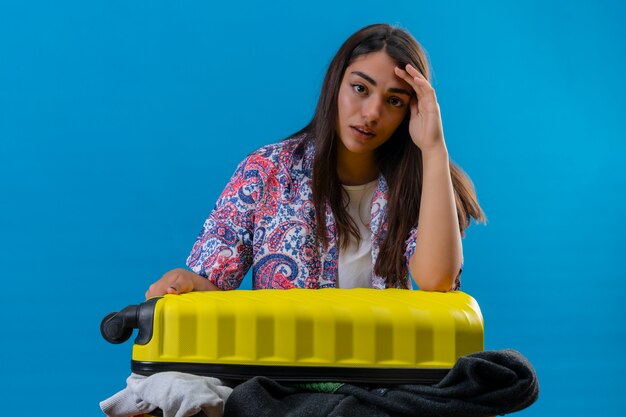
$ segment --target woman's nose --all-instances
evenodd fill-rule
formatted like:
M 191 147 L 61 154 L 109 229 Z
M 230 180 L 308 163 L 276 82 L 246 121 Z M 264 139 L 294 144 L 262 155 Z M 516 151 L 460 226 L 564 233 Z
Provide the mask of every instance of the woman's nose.
M 381 110 L 381 103 L 375 97 L 371 97 L 363 103 L 362 111 L 362 115 L 365 120 L 370 123 L 379 121 Z

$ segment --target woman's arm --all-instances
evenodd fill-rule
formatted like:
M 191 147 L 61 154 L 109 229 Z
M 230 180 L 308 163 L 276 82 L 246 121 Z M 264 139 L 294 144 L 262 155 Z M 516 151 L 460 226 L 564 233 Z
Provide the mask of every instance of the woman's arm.
M 420 210 L 418 214 L 418 232 L 416 237 L 414 253 L 409 260 L 409 269 L 415 281 L 422 290 L 433 291 L 446 291 L 451 290 L 462 263 L 462 246 L 448 156 L 443 133 L 440 111 L 435 92 L 428 80 L 411 65 L 407 65 L 405 69 L 396 68 L 396 75 L 412 86 L 416 95 L 411 99 L 409 132 L 413 141 L 421 150 L 423 170 Z
M 414 254 L 409 261 L 410 272 L 420 289 L 430 291 L 449 291 L 452 287 L 457 276 L 463 260 L 461 236 L 458 223 L 455 201 L 451 178 L 447 151 L 445 145 L 438 149 L 434 149 L 426 153 L 422 151 L 423 167 L 423 179 L 421 200 Z

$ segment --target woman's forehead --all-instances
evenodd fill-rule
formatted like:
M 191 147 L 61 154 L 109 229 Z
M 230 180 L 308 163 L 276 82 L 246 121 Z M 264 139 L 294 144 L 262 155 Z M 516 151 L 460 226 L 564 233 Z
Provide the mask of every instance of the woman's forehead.
M 409 87 L 407 83 L 395 74 L 394 68 L 400 66 L 385 51 L 379 51 L 362 55 L 354 59 L 352 63 L 347 67 L 344 76 L 353 76 L 363 78 L 371 84 L 376 85 L 380 84 L 386 87 Z

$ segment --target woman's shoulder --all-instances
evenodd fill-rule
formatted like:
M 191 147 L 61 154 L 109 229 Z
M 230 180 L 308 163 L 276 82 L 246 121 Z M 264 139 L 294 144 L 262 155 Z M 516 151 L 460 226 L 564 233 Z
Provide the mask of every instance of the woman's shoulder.
M 299 132 L 280 141 L 262 146 L 248 155 L 247 161 L 263 161 L 270 162 L 274 164 L 281 165 L 289 162 L 294 163 L 303 160 L 311 158 L 314 152 L 314 148 L 308 134 Z

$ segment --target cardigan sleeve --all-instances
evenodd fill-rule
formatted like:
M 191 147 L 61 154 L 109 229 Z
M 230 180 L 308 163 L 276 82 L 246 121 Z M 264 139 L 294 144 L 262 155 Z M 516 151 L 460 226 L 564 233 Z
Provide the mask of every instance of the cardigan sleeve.
M 252 264 L 253 256 L 254 212 L 263 189 L 261 176 L 258 169 L 252 164 L 253 159 L 249 155 L 238 167 L 218 199 L 213 210 L 205 222 L 187 260 L 188 267 L 196 273 L 206 278 L 220 289 L 229 290 L 238 288 L 243 278 Z

